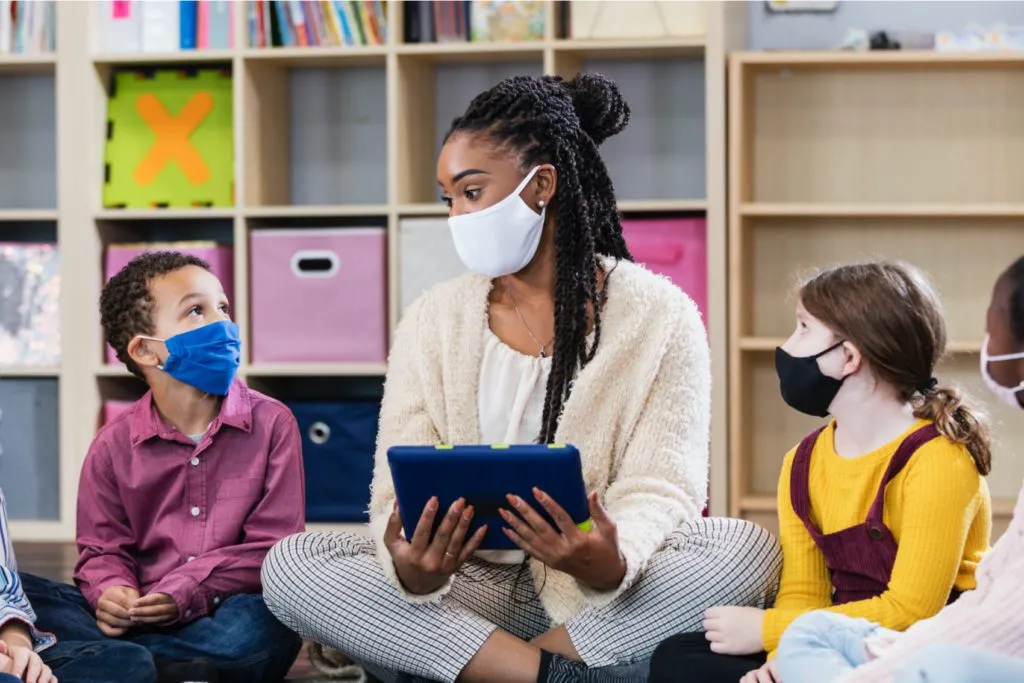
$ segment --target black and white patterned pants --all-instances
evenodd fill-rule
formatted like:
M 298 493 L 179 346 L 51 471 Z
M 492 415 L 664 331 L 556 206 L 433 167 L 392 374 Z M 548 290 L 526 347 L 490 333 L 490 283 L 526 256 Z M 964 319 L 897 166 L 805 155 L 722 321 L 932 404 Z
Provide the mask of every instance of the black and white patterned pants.
M 385 577 L 377 561 L 373 541 L 350 533 L 300 533 L 284 539 L 271 550 L 264 564 L 262 578 L 266 604 L 279 620 L 305 637 L 341 651 L 382 681 L 393 680 L 397 671 L 439 681 L 453 681 L 497 627 L 527 641 L 551 629 L 551 622 L 537 596 L 526 565 L 497 565 L 473 558 L 461 568 L 448 595 L 429 604 L 410 604 Z M 688 522 L 672 534 L 650 560 L 637 582 L 608 606 L 587 609 L 564 624 L 577 651 L 588 666 L 626 665 L 648 659 L 657 645 L 671 634 L 701 630 L 702 613 L 713 605 L 744 605 L 764 608 L 773 602 L 781 569 L 781 550 L 775 538 L 763 528 L 740 519 L 702 518 Z

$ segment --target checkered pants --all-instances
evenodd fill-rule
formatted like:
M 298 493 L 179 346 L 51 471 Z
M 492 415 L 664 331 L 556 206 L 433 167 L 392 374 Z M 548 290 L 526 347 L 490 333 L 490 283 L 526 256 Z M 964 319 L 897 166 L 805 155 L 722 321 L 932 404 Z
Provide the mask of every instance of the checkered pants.
M 497 565 L 473 558 L 459 570 L 450 592 L 443 599 L 427 604 L 409 604 L 385 577 L 377 561 L 373 542 L 361 536 L 340 533 L 302 533 L 286 538 L 274 547 L 264 563 L 262 580 L 266 605 L 282 622 L 305 637 L 341 651 L 382 681 L 394 680 L 397 671 L 439 681 L 453 681 L 497 627 L 527 641 L 551 629 L 551 621 L 537 597 L 527 565 Z M 765 607 L 773 601 L 781 569 L 781 551 L 776 540 L 764 529 L 741 519 L 703 518 L 688 522 L 672 534 L 650 560 L 639 580 L 608 606 L 587 609 L 565 624 L 576 650 L 589 666 L 623 665 L 647 660 L 660 642 L 672 634 L 700 630 L 702 614 L 710 606 L 726 604 Z

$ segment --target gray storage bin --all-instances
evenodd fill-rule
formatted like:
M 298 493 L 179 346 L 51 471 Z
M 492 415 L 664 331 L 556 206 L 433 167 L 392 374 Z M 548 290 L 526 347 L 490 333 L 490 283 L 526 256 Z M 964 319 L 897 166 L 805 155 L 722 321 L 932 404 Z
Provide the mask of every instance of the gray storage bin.
M 403 311 L 423 293 L 436 284 L 459 276 L 468 271 L 456 252 L 446 218 L 409 218 L 400 221 L 401 305 Z
M 23 520 L 57 520 L 59 516 L 58 383 L 57 379 L 16 379 L 2 378 L 0 382 L 0 482 L 7 502 L 9 518 Z

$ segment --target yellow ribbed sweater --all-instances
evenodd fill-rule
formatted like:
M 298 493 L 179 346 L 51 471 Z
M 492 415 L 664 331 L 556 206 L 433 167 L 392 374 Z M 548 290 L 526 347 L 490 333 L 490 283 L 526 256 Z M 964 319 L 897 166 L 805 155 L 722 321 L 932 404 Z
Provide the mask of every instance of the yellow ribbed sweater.
M 807 611 L 824 608 L 850 616 L 864 618 L 896 630 L 905 630 L 919 620 L 934 616 L 946 603 L 953 586 L 965 591 L 975 588 L 975 569 L 990 545 L 991 505 L 988 487 L 966 449 L 940 436 L 920 448 L 885 490 L 883 520 L 900 545 L 888 589 L 878 597 L 832 607 L 830 577 L 824 557 L 791 506 L 790 479 L 795 447 L 785 458 L 778 486 L 779 529 L 784 560 L 780 592 L 774 608 L 766 611 L 763 626 L 764 649 L 772 653 L 789 622 Z M 834 452 L 834 421 L 820 434 L 812 453 L 809 477 L 811 518 L 826 535 L 864 522 L 892 455 L 905 437 L 928 422 L 920 420 L 902 436 L 877 450 L 856 458 L 845 458 Z

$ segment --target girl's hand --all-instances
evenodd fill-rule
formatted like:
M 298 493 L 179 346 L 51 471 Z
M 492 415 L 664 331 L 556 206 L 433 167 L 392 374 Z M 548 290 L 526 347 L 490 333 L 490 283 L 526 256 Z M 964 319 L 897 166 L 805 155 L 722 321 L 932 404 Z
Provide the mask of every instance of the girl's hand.
M 508 495 L 508 500 L 519 516 L 505 509 L 499 510 L 502 517 L 511 528 L 502 529 L 507 537 L 533 558 L 556 570 L 564 572 L 596 590 L 612 590 L 620 585 L 627 571 L 626 562 L 618 546 L 616 526 L 601 504 L 595 492 L 588 497 L 592 526 L 589 532 L 582 531 L 565 511 L 543 491 L 535 488 L 533 492 L 535 498 L 556 523 L 558 529 L 553 529 L 531 506 L 517 496 Z
M 430 536 L 438 507 L 438 501 L 435 496 L 426 505 L 410 542 L 401 537 L 402 523 L 396 502 L 384 535 L 384 542 L 393 559 L 397 575 L 406 589 L 411 593 L 421 595 L 429 594 L 443 587 L 451 575 L 476 551 L 486 534 L 487 526 L 483 526 L 467 541 L 465 537 L 474 513 L 472 506 L 466 507 L 463 499 L 454 502 L 431 540 Z
M 784 683 L 778 673 L 774 660 L 768 662 L 760 668 L 747 673 L 740 681 L 740 683 Z
M 703 626 L 712 651 L 719 654 L 740 655 L 755 654 L 764 650 L 763 633 L 764 610 L 748 607 L 720 606 L 708 609 L 704 614 Z

